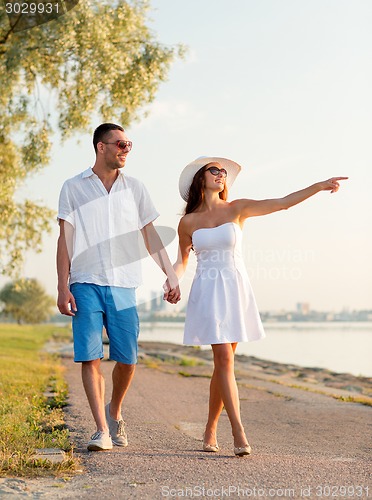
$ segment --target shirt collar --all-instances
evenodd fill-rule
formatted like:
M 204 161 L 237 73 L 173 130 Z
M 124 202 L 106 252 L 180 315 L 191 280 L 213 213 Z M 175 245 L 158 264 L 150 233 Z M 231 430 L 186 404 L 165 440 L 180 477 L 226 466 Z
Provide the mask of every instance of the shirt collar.
M 82 178 L 92 177 L 90 176 L 94 175 L 94 173 L 91 167 L 89 167 L 89 168 L 85 170 L 82 174 Z
M 89 168 L 82 172 L 82 178 L 87 178 L 97 174 L 93 173 L 92 167 L 89 167 Z M 122 168 L 123 169 L 119 169 L 119 175 L 124 175 L 124 169 Z

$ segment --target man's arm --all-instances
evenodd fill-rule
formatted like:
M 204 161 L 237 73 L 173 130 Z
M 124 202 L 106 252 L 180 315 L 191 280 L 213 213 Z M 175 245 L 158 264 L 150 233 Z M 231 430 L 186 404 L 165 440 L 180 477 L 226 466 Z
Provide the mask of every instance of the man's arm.
M 70 257 L 72 250 L 72 237 L 73 229 L 71 225 L 63 220 L 60 220 L 60 233 L 57 245 L 57 257 L 58 293 L 57 306 L 61 314 L 72 316 L 76 315 L 72 312 L 77 310 L 75 300 L 68 287 L 68 283 L 70 268 Z M 71 310 L 69 306 L 71 303 Z
M 166 275 L 168 279 L 168 290 L 165 291 L 164 298 L 165 299 L 172 303 L 177 303 L 180 299 L 181 294 L 180 293 L 179 285 L 177 276 L 169 259 L 168 255 L 160 238 L 152 222 L 143 227 L 141 231 L 146 248 L 153 259 Z

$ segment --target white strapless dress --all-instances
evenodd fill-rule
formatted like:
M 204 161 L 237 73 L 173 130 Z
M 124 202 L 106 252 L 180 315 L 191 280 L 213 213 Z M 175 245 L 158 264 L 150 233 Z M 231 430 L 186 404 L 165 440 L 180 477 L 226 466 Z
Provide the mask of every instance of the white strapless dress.
M 254 296 L 242 256 L 242 230 L 236 223 L 231 222 L 212 228 L 202 228 L 193 232 L 192 240 L 197 259 L 197 267 L 190 293 L 187 308 L 183 343 L 189 345 L 203 345 L 253 341 L 263 339 L 265 335 Z

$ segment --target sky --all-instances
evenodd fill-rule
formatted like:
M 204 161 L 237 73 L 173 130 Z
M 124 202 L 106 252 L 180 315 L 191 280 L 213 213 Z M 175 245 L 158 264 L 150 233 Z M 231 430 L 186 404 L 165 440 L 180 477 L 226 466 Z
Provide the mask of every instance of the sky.
M 372 202 L 371 191 L 372 83 L 372 3 L 368 0 L 315 0 L 309 1 L 285 0 L 152 0 L 148 21 L 158 40 L 167 45 L 184 44 L 187 48 L 186 56 L 172 65 L 168 80 L 161 85 L 154 102 L 146 108 L 148 116 L 126 129 L 133 146 L 124 171 L 144 182 L 160 214 L 156 224 L 176 229 L 184 206 L 178 192 L 178 177 L 184 166 L 201 155 L 229 157 L 242 165 L 242 171 L 230 192 L 229 199 L 244 198 L 262 199 L 280 197 L 332 176 L 349 176 L 337 194 L 322 192 L 290 210 L 247 220 L 244 227 L 244 257 L 259 308 L 263 311 L 294 310 L 297 302 L 307 302 L 315 310 L 372 309 L 372 237 L 371 224 Z M 62 144 L 55 133 L 50 166 L 26 181 L 17 196 L 40 200 L 57 211 L 59 192 L 64 181 L 93 165 L 95 157 L 91 141 L 92 132 L 99 123 L 93 123 L 89 133 L 76 136 Z M 44 238 L 42 254 L 28 253 L 23 275 L 39 279 L 51 295 L 56 296 L 55 252 L 58 229 L 57 223 L 51 235 Z M 161 291 L 164 276 L 148 258 L 143 262 L 145 283 L 138 291 L 139 301 L 148 300 L 151 290 Z M 189 267 L 181 284 L 183 296 L 181 307 L 185 304 L 195 268 L 195 258 L 191 256 Z M 172 261 L 176 259 L 177 243 L 175 239 L 167 248 Z

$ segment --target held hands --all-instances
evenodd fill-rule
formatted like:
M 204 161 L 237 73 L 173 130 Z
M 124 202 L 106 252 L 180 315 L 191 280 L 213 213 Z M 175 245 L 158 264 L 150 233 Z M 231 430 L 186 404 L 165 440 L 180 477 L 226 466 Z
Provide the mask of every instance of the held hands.
M 329 190 L 331 194 L 337 192 L 339 189 L 340 185 L 338 181 L 348 179 L 348 177 L 333 177 L 323 182 L 319 182 L 320 190 Z
M 61 314 L 69 316 L 75 316 L 75 311 L 76 313 L 77 309 L 74 297 L 68 288 L 66 286 L 66 289 L 60 290 L 58 292 L 57 306 Z M 71 310 L 69 306 L 69 305 L 71 304 Z
M 169 277 L 164 284 L 163 287 L 164 292 L 163 299 L 163 300 L 167 300 L 170 304 L 175 304 L 180 300 L 181 296 L 180 287 L 179 289 L 178 279 L 176 278 L 170 282 Z

